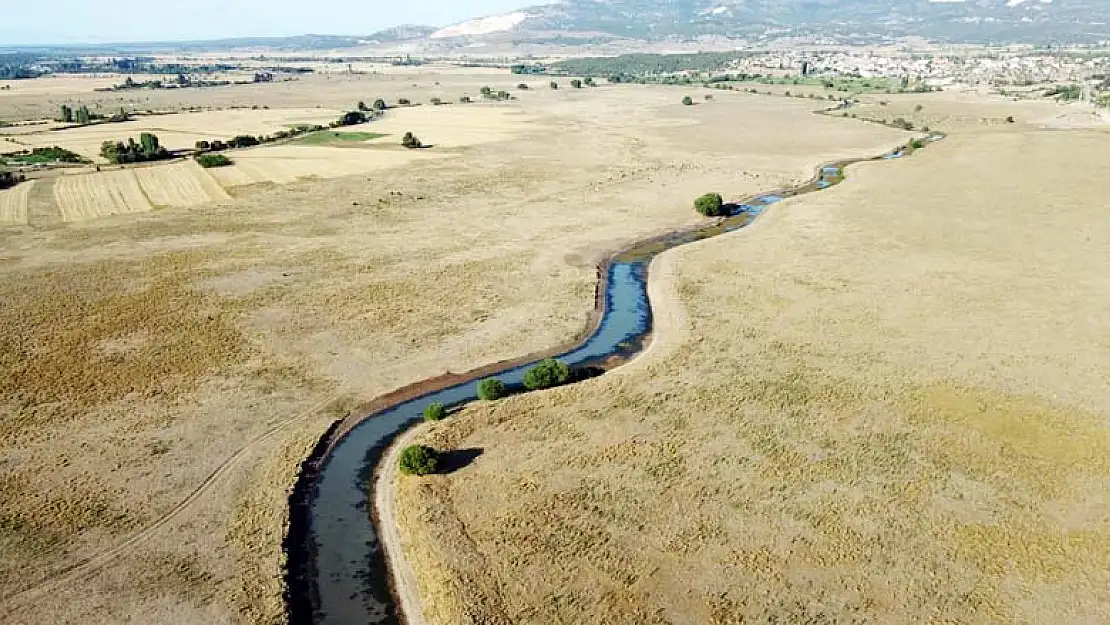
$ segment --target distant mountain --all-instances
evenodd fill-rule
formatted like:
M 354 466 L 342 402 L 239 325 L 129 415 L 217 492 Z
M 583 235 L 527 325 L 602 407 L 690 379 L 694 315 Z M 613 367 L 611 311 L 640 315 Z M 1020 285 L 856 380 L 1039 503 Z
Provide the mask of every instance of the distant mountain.
M 381 30 L 363 38 L 367 41 L 383 43 L 401 41 L 424 38 L 439 30 L 434 27 L 419 25 L 402 25 Z
M 1110 39 L 1110 3 L 1106 0 L 565 0 L 553 4 L 538 6 L 512 13 L 472 20 L 441 30 L 431 36 L 439 38 L 487 36 L 499 33 L 589 33 L 648 40 L 709 35 L 740 37 L 820 35 L 843 39 L 874 37 L 904 37 L 917 35 L 938 40 L 980 42 L 1010 42 L 1063 43 Z

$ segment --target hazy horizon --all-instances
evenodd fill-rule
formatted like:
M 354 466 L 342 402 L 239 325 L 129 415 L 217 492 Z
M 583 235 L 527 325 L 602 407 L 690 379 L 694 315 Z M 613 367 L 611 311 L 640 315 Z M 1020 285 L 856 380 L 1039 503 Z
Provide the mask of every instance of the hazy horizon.
M 405 24 L 444 26 L 471 18 L 542 4 L 545 0 L 421 0 L 407 3 L 370 5 L 328 0 L 318 0 L 310 5 L 312 11 L 305 11 L 305 3 L 288 0 L 192 0 L 187 9 L 176 3 L 162 5 L 126 0 L 100 6 L 77 0 L 57 0 L 51 3 L 22 4 L 18 11 L 10 12 L 0 27 L 0 46 L 63 45 L 204 40 L 244 37 L 276 37 L 309 34 L 366 35 L 385 28 Z

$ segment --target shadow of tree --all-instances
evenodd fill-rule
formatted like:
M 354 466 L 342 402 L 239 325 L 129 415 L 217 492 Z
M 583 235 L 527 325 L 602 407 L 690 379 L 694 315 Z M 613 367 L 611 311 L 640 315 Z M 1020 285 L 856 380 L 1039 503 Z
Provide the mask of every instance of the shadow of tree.
M 450 474 L 469 466 L 472 462 L 483 454 L 485 450 L 478 448 L 468 448 L 443 452 L 440 455 L 438 465 L 438 473 L 443 474 Z

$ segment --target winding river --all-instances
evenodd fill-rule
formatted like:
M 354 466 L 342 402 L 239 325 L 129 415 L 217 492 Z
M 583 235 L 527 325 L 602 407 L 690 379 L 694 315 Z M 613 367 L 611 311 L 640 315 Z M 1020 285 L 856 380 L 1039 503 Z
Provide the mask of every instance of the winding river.
M 404 398 L 375 412 L 345 432 L 331 430 L 303 466 L 301 476 L 290 499 L 290 527 L 285 546 L 289 563 L 285 591 L 291 625 L 347 625 L 392 624 L 402 622 L 390 592 L 390 583 L 384 556 L 371 520 L 372 494 L 367 491 L 375 468 L 392 439 L 423 419 L 423 410 L 435 401 L 449 407 L 476 400 L 476 377 L 496 376 L 510 387 L 520 388 L 525 371 L 536 363 L 529 362 L 444 383 L 445 387 L 410 399 Z M 647 294 L 647 269 L 651 259 L 665 250 L 746 227 L 769 206 L 783 199 L 828 188 L 842 182 L 847 165 L 866 160 L 888 160 L 913 154 L 912 144 L 874 158 L 845 160 L 821 166 L 813 179 L 801 185 L 752 197 L 731 206 L 731 215 L 706 225 L 638 243 L 617 254 L 605 266 L 598 298 L 604 298 L 600 323 L 579 346 L 554 356 L 573 366 L 597 372 L 620 365 L 639 354 L 651 336 L 652 316 Z M 923 145 L 943 139 L 943 135 L 931 135 L 923 140 Z

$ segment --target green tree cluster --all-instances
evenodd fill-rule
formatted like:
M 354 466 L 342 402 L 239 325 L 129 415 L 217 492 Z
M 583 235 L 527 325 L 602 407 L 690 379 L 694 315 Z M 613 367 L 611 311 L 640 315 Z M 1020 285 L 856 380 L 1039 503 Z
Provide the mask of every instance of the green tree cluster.
M 204 168 L 213 168 L 233 165 L 233 161 L 225 155 L 221 154 L 210 154 L 201 154 L 196 156 L 195 159 L 200 166 Z
M 563 385 L 569 382 L 571 378 L 571 371 L 568 365 L 555 359 L 547 359 L 542 361 L 526 373 L 523 380 L 524 386 L 530 390 L 537 390 L 550 388 Z
M 129 138 L 126 143 L 107 141 L 102 144 L 100 154 L 110 162 L 116 164 L 130 163 L 159 160 L 170 158 L 171 154 L 161 145 L 156 135 L 149 133 L 142 133 L 137 144 L 133 138 Z
M 402 451 L 399 461 L 399 469 L 402 474 L 421 476 L 430 474 L 436 471 L 439 461 L 439 454 L 433 448 L 422 445 L 410 445 Z
M 438 402 L 435 402 L 427 406 L 424 412 L 424 417 L 426 421 L 441 421 L 446 417 L 447 411 L 443 404 Z
M 506 395 L 507 390 L 503 382 L 497 378 L 488 378 L 480 381 L 477 388 L 477 392 L 479 399 L 486 401 L 494 401 L 502 398 Z
M 724 204 L 722 196 L 718 193 L 708 193 L 701 196 L 695 200 L 694 205 L 696 211 L 705 216 L 713 217 L 716 216 L 724 216 L 726 212 L 724 208 Z

